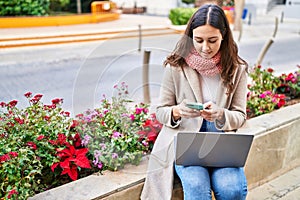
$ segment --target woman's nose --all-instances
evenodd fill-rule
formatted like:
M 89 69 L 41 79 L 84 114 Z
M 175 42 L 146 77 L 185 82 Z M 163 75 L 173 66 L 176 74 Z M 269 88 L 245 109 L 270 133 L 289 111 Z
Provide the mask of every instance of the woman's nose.
M 210 48 L 207 42 L 204 41 L 203 44 L 202 49 L 205 51 L 209 50 Z

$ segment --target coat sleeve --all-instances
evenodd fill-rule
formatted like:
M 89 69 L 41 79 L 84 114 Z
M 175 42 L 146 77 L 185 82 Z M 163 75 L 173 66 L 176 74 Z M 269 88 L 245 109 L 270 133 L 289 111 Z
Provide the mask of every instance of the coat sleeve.
M 248 80 L 247 72 L 245 66 L 241 66 L 238 70 L 237 75 L 236 75 L 234 84 L 235 86 L 233 93 L 231 94 L 231 98 L 229 98 L 229 103 L 227 107 L 224 111 L 225 119 L 225 123 L 221 125 L 219 123 L 215 123 L 216 127 L 221 130 L 228 131 L 236 130 L 240 128 L 245 122 L 246 120 L 246 116 L 247 94 L 247 78 Z
M 156 109 L 156 115 L 159 122 L 169 127 L 174 128 L 178 127 L 180 124 L 180 122 L 177 123 L 172 125 L 172 111 L 173 107 L 177 105 L 175 91 L 175 87 L 172 70 L 170 66 L 167 66 L 165 69 L 163 80 L 160 90 L 160 104 Z

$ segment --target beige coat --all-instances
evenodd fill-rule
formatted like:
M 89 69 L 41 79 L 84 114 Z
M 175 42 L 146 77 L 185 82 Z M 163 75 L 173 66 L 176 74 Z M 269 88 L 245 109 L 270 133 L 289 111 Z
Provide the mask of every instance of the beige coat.
M 179 126 L 172 126 L 171 121 L 172 107 L 180 103 L 185 99 L 203 103 L 200 83 L 201 83 L 199 74 L 190 67 L 178 68 L 167 66 L 165 70 L 165 73 L 161 90 L 161 101 L 156 113 L 158 120 L 164 125 L 156 141 L 150 157 L 146 179 L 141 197 L 142 200 L 167 200 L 171 199 L 173 187 L 174 172 L 173 168 L 174 158 L 174 152 L 173 137 L 180 131 L 199 131 L 202 124 L 203 118 L 199 117 L 198 118 L 182 119 Z M 216 104 L 221 107 L 225 108 L 225 123 L 223 127 L 216 127 L 225 131 L 235 130 L 242 126 L 246 119 L 246 105 L 247 83 L 247 74 L 244 66 L 241 66 L 237 71 L 233 79 L 234 89 L 232 94 L 226 96 L 226 89 L 221 82 L 217 90 Z

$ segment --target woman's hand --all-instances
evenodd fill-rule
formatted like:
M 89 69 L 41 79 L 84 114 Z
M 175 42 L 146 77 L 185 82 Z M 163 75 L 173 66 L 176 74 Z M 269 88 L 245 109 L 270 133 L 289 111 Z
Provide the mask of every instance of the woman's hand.
M 185 99 L 178 105 L 174 107 L 172 111 L 174 120 L 177 120 L 181 118 L 181 117 L 188 118 L 192 118 L 201 116 L 201 114 L 200 110 L 198 110 L 192 109 L 186 106 L 186 103 L 189 101 Z
M 204 110 L 201 111 L 201 116 L 206 120 L 211 122 L 215 120 L 220 120 L 218 121 L 223 122 L 225 120 L 224 117 L 224 108 L 221 108 L 217 106 L 217 105 L 210 101 L 211 102 L 208 102 L 203 105 L 204 109 Z

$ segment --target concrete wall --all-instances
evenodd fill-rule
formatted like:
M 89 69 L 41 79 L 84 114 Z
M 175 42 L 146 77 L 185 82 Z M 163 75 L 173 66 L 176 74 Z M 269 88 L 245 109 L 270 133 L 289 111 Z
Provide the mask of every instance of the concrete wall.
M 257 12 L 257 14 L 266 14 L 272 7 L 273 6 L 277 3 L 277 0 L 245 0 L 245 4 L 248 4 L 255 5 Z
M 250 133 L 255 135 L 255 137 L 246 163 L 245 170 L 250 190 L 255 187 L 264 183 L 286 172 L 295 167 L 300 165 L 300 111 L 300 104 L 286 107 L 264 115 L 248 120 L 245 126 L 237 131 L 240 133 Z M 73 199 L 71 200 L 92 199 L 101 199 L 112 200 L 116 199 L 129 200 L 138 200 L 143 186 L 147 164 L 147 157 L 145 157 L 141 164 L 137 166 L 127 166 L 123 170 L 115 172 L 104 172 L 104 175 L 93 175 L 45 192 L 41 193 L 30 199 L 35 200 L 41 199 L 46 200 L 53 200 L 57 199 L 62 200 Z M 179 182 L 175 183 L 173 194 L 174 196 L 173 200 L 182 199 L 182 190 Z

